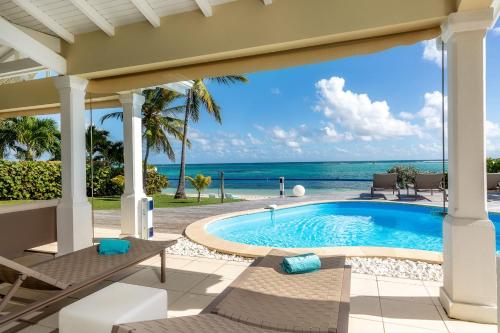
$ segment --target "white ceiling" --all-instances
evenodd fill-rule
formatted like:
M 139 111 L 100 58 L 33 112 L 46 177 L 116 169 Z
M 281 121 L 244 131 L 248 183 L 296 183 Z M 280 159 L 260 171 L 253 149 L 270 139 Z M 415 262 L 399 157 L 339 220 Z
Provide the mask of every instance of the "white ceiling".
M 30 0 L 30 2 L 43 12 L 49 16 L 60 25 L 73 34 L 78 34 L 86 32 L 99 30 L 99 28 L 69 0 Z M 130 0 L 85 0 L 91 6 L 111 24 L 115 27 L 141 21 L 147 20 Z M 12 0 L 0 0 L 0 15 L 12 23 L 16 24 L 55 36 L 56 34 L 36 19 L 30 15 L 23 9 L 15 4 Z M 199 6 L 195 0 L 145 0 L 153 10 L 160 17 L 167 16 L 189 11 L 199 10 Z M 213 7 L 224 3 L 230 2 L 235 0 L 207 0 Z

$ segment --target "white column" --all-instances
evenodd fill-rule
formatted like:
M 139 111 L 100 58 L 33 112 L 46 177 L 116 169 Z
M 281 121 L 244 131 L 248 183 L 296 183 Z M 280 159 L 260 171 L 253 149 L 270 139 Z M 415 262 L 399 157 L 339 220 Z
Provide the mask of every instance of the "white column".
M 61 122 L 61 135 L 62 191 L 62 198 L 57 208 L 57 227 L 58 255 L 67 253 L 87 247 L 92 245 L 92 226 L 91 207 L 86 195 L 86 155 L 85 132 L 85 92 L 88 81 L 75 76 L 63 76 L 54 78 L 54 83 L 60 94 Z
M 448 48 L 448 100 L 449 104 L 448 127 L 449 167 L 449 210 L 443 225 L 443 258 L 444 282 L 440 292 L 440 301 L 450 317 L 466 320 L 489 323 L 496 323 L 497 312 L 496 303 L 495 233 L 493 224 L 489 221 L 486 204 L 485 137 L 485 34 L 493 19 L 493 9 L 452 13 L 443 27 L 442 37 Z
M 142 123 L 141 110 L 144 102 L 144 98 L 141 94 L 133 93 L 120 94 L 120 101 L 123 107 L 124 150 L 124 166 L 125 184 L 124 193 L 121 199 L 121 231 L 123 236 L 130 236 L 139 237 L 140 233 L 141 199 L 146 197 L 143 190 L 142 167 Z

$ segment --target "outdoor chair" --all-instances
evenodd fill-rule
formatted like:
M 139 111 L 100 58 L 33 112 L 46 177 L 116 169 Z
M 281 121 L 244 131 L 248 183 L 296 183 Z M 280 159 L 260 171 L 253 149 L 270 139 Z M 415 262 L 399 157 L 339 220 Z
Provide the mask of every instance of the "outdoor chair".
M 487 176 L 487 190 L 490 191 L 500 191 L 500 173 L 488 173 Z
M 414 190 L 414 196 L 417 197 L 419 191 L 426 190 L 430 190 L 432 196 L 434 190 L 444 190 L 444 181 L 443 174 L 439 174 L 418 174 L 415 176 L 415 180 L 413 184 L 407 184 L 407 194 L 409 195 L 410 188 Z
M 47 298 L 28 304 L 17 311 L 0 315 L 0 326 L 17 319 L 67 297 L 79 291 L 104 280 L 119 272 L 134 266 L 147 259 L 159 254 L 161 258 L 161 281 L 165 282 L 165 248 L 173 245 L 177 241 L 152 241 L 126 237 L 132 243 L 128 253 L 109 256 L 99 255 L 96 245 L 27 267 L 7 258 L 0 256 L 0 281 L 11 284 L 10 289 L 0 301 L 0 313 L 2 312 L 20 287 L 38 290 L 54 290 Z
M 392 190 L 393 195 L 397 190 L 398 196 L 399 199 L 400 195 L 400 189 L 397 182 L 397 174 L 389 173 L 391 174 L 374 174 L 373 177 L 373 185 L 371 188 L 371 196 L 373 199 L 375 192 L 375 191 L 388 190 Z
M 232 333 L 236 332 L 247 333 L 308 332 L 327 332 L 348 333 L 350 282 L 351 271 L 350 266 L 345 265 L 345 257 L 339 256 L 321 257 L 321 270 L 304 274 L 285 274 L 279 266 L 285 256 L 291 254 L 273 249 L 267 256 L 258 259 L 198 315 L 115 325 L 111 333 L 202 333 L 206 332 L 221 333 Z

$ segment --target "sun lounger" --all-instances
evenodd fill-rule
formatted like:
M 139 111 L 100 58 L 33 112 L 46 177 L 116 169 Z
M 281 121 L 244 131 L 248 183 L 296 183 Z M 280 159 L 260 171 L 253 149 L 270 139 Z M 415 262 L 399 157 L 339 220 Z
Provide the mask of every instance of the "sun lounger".
M 409 190 L 412 189 L 414 190 L 414 194 L 415 198 L 418 194 L 418 191 L 426 190 L 430 190 L 432 196 L 434 190 L 444 190 L 443 181 L 443 174 L 418 174 L 415 176 L 415 180 L 413 184 L 407 184 L 407 192 L 409 195 Z
M 392 190 L 393 194 L 397 191 L 398 195 L 399 198 L 400 196 L 400 189 L 397 183 L 397 174 L 391 174 L 374 174 L 373 177 L 373 184 L 371 188 L 371 196 L 373 199 L 375 192 L 375 191 L 388 190 Z
M 28 267 L 6 258 L 0 256 L 0 282 L 5 282 L 11 284 L 10 291 L 0 300 L 0 313 L 20 287 L 41 290 L 55 290 L 53 294 L 46 298 L 27 305 L 18 311 L 0 315 L 0 325 L 10 322 L 64 298 L 94 284 L 102 281 L 123 270 L 136 265 L 143 261 L 156 255 L 161 255 L 161 281 L 165 282 L 165 248 L 174 244 L 177 241 L 151 241 L 134 238 L 125 238 L 131 242 L 131 247 L 128 253 L 110 256 L 103 256 L 98 254 L 96 245 L 77 251 Z
M 350 267 L 345 265 L 345 257 L 321 257 L 322 267 L 319 271 L 310 273 L 289 275 L 282 272 L 280 265 L 284 256 L 290 254 L 275 250 L 265 257 L 258 259 L 246 270 L 199 315 L 118 325 L 113 328 L 113 333 L 183 333 L 212 332 L 221 333 L 240 332 L 244 333 L 311 332 L 329 332 L 346 333 L 348 326 L 350 283 Z
M 488 173 L 487 176 L 487 190 L 490 191 L 500 191 L 500 173 Z

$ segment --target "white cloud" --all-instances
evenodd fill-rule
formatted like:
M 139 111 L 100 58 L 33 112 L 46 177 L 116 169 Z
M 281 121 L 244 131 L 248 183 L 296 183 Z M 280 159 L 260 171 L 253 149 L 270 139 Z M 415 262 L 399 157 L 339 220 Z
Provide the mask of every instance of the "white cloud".
M 302 152 L 300 141 L 304 142 L 305 135 L 301 135 L 297 129 L 292 128 L 287 131 L 278 126 L 277 126 L 272 129 L 270 133 L 272 141 L 280 145 L 283 145 L 290 148 L 295 152 L 300 153 Z M 307 128 L 303 126 L 298 128 L 302 132 L 306 132 Z
M 281 90 L 278 88 L 271 88 L 271 94 L 275 95 L 279 95 L 281 94 Z
M 500 137 L 500 125 L 496 123 L 486 120 L 485 125 L 485 129 L 486 137 L 489 138 L 493 138 Z
M 338 152 L 343 153 L 349 153 L 349 151 L 345 149 L 337 147 L 334 149 Z
M 334 142 L 345 141 L 349 141 L 353 140 L 351 133 L 338 133 L 333 124 L 328 124 L 330 125 L 324 126 L 321 130 L 325 141 Z
M 234 138 L 232 139 L 231 140 L 231 144 L 235 146 L 245 146 L 246 142 L 240 139 Z
M 435 142 L 431 142 L 433 143 L 422 143 L 418 145 L 418 148 L 422 151 L 428 153 L 434 153 L 434 154 L 442 152 L 442 145 L 439 144 Z
M 320 97 L 320 101 L 315 110 L 322 112 L 336 124 L 340 125 L 354 138 L 358 138 L 365 141 L 378 140 L 389 138 L 417 135 L 422 136 L 420 128 L 406 121 L 395 118 L 390 112 L 389 104 L 385 101 L 372 101 L 368 95 L 356 93 L 349 90 L 345 90 L 345 79 L 338 77 L 331 77 L 329 80 L 323 79 L 316 83 L 316 87 Z
M 438 50 L 435 39 L 431 40 L 423 41 L 422 43 L 424 47 L 422 58 L 425 60 L 433 62 L 439 66 L 441 66 L 441 50 Z M 445 55 L 445 60 L 446 58 L 446 53 Z
M 405 111 L 399 113 L 399 118 L 403 119 L 404 120 L 411 120 L 415 118 L 415 115 L 411 113 L 407 112 L 403 112 Z
M 253 126 L 258 130 L 261 131 L 265 131 L 265 128 L 262 126 L 258 124 L 254 124 Z
M 440 129 L 442 126 L 442 94 L 438 91 L 433 91 L 435 92 L 425 93 L 424 98 L 424 106 L 417 114 L 418 117 L 423 119 L 425 127 L 429 129 Z M 445 96 L 445 102 L 444 100 L 445 110 L 445 119 L 447 119 L 447 108 L 448 110 L 447 96 Z
M 261 145 L 262 143 L 262 141 L 254 137 L 251 133 L 247 133 L 247 137 L 251 144 L 254 145 Z

